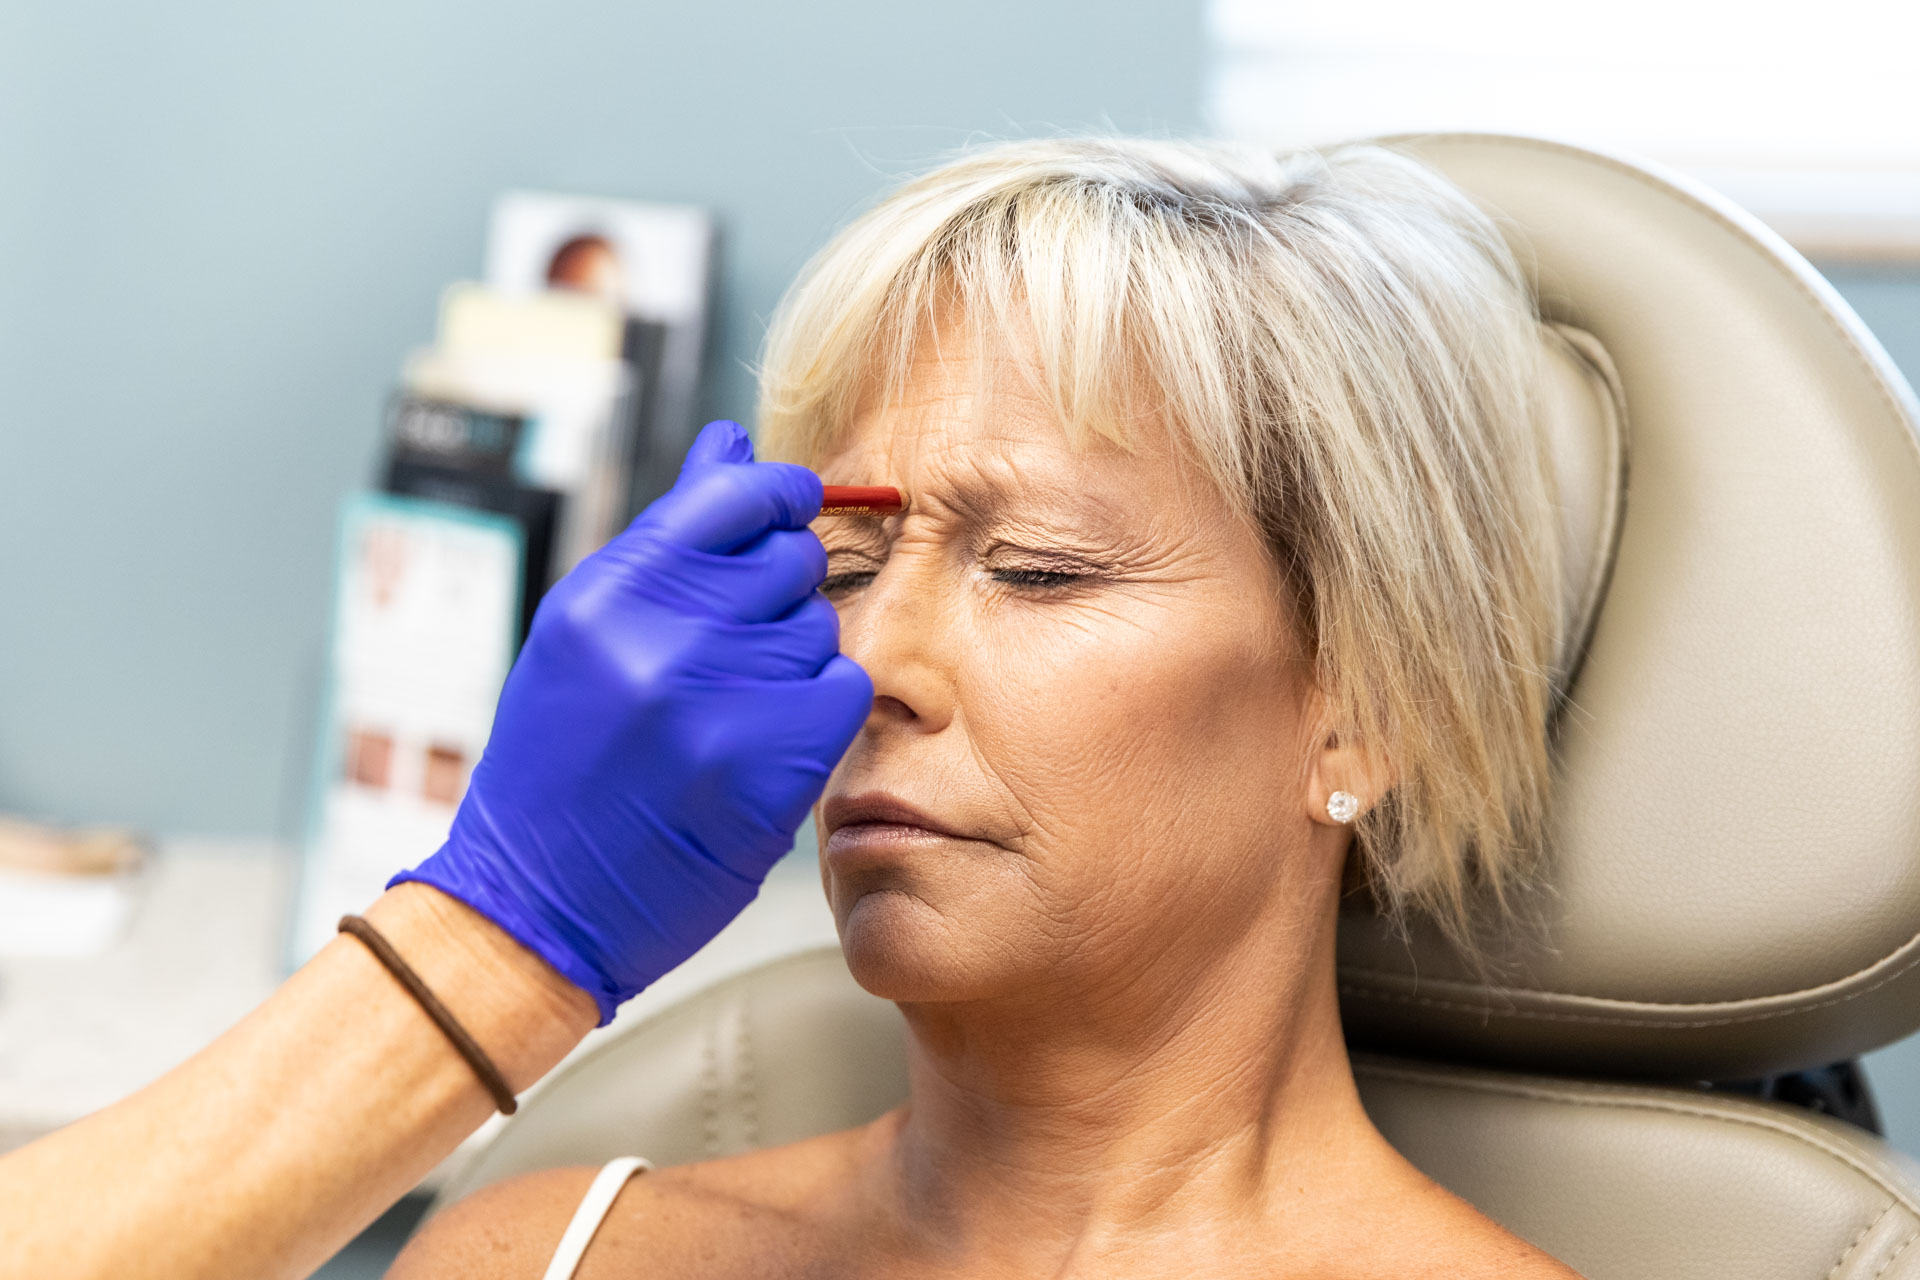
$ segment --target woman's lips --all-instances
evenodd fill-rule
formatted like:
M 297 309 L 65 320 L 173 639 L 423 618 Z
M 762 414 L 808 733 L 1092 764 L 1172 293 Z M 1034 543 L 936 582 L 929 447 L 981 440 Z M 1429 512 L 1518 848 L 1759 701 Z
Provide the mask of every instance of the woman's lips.
M 876 854 L 944 841 L 965 839 L 919 809 L 885 792 L 869 792 L 848 796 L 837 796 L 827 800 L 821 817 L 829 832 L 825 853 L 846 856 L 861 850 Z
M 828 838 L 826 849 L 828 855 L 846 855 L 861 850 L 878 851 L 957 839 L 946 833 L 911 824 L 892 822 L 858 822 L 843 825 L 834 829 Z

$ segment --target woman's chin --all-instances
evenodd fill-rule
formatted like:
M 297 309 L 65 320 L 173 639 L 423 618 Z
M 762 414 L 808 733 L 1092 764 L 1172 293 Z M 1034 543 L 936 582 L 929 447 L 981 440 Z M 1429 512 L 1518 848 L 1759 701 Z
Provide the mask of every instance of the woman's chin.
M 975 999 L 989 994 L 990 976 L 979 971 L 991 950 L 956 934 L 954 923 L 914 896 L 898 890 L 877 890 L 860 895 L 838 924 L 843 953 L 854 978 L 869 994 L 899 1002 L 930 1002 Z

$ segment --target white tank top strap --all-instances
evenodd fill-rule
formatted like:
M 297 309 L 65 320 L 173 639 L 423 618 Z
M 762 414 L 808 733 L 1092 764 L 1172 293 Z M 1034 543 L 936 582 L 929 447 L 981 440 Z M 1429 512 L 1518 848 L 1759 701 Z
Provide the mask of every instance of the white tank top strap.
M 572 1280 L 587 1248 L 621 1190 L 634 1173 L 652 1169 L 652 1165 L 641 1157 L 621 1157 L 613 1160 L 603 1166 L 585 1194 L 568 1225 L 542 1280 Z

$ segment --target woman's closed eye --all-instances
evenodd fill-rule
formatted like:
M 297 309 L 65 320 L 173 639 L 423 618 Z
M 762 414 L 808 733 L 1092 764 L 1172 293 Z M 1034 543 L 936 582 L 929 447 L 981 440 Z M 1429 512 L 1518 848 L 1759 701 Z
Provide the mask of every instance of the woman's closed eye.
M 877 568 L 838 569 L 830 566 L 829 572 L 818 588 L 822 594 L 832 599 L 870 584 L 877 573 Z
M 1104 568 L 1073 555 L 1028 548 L 1011 548 L 1001 545 L 982 556 L 977 571 L 991 585 L 1038 597 L 1062 593 L 1089 585 L 1110 576 Z M 829 571 L 818 589 L 830 599 L 837 600 L 869 586 L 886 564 L 885 558 L 849 549 L 829 549 Z
M 1084 583 L 1092 575 L 1082 572 L 1036 568 L 996 568 L 987 571 L 990 578 L 1001 585 L 1038 590 L 1055 590 Z M 857 590 L 870 584 L 878 573 L 873 568 L 830 572 L 818 589 L 830 598 Z
M 989 550 L 983 558 L 985 575 L 994 583 L 1036 596 L 1062 593 L 1089 585 L 1108 576 L 1104 567 L 1073 553 L 1056 550 L 1002 544 Z
M 995 581 L 1003 585 L 1041 589 L 1056 589 L 1082 583 L 1089 577 L 1087 573 L 1058 569 L 1024 568 L 994 568 L 988 570 L 989 576 Z

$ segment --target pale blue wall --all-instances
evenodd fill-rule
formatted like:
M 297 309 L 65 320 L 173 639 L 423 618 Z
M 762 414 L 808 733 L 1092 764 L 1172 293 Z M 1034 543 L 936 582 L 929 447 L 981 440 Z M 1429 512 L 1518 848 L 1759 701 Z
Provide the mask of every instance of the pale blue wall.
M 327 586 L 335 502 L 369 472 L 378 410 L 406 350 L 428 337 L 441 285 L 478 270 L 486 203 L 501 187 L 530 186 L 704 202 L 720 210 L 728 237 L 712 416 L 748 414 L 751 384 L 742 370 L 781 286 L 832 227 L 899 173 L 971 137 L 1096 126 L 1183 132 L 1197 127 L 1202 60 L 1199 0 L 1110 5 L 1093 0 L 971 0 L 966 5 L 867 0 L 538 3 L 340 0 L 328 5 L 0 0 L 0 805 L 61 819 L 132 821 L 164 831 L 258 834 L 285 822 L 287 777 L 303 747 Z

